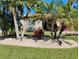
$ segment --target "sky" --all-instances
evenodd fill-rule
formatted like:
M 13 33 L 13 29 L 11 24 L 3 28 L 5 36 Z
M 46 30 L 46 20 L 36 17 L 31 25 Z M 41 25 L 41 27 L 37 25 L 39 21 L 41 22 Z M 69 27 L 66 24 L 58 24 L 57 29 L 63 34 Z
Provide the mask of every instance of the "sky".
M 74 2 L 72 5 L 72 7 L 75 7 L 73 8 L 78 9 L 78 3 Z
M 58 1 L 56 0 L 43 0 L 43 2 L 48 3 L 50 3 L 54 1 Z M 68 1 L 69 0 L 62 0 L 63 4 L 66 4 Z
M 27 16 L 26 15 L 28 11 L 27 7 L 25 6 L 24 5 L 23 12 L 23 16 Z M 31 14 L 35 14 L 37 12 L 31 8 L 30 9 Z
M 67 4 L 68 0 L 62 0 L 63 4 Z
M 42 1 L 46 3 L 50 3 L 54 0 L 44 0 Z
M 23 16 L 25 16 L 26 15 L 28 10 L 26 6 L 25 5 L 23 9 L 24 13 L 23 11 Z M 51 3 L 53 1 L 58 1 L 56 0 L 43 0 L 43 2 L 47 3 Z M 72 5 L 72 7 L 76 8 L 77 10 L 78 6 L 78 3 L 74 2 Z M 62 0 L 63 4 L 63 5 L 67 4 L 68 0 Z M 32 13 L 30 14 L 35 14 L 36 13 L 34 9 L 33 11 L 32 7 L 30 12 Z

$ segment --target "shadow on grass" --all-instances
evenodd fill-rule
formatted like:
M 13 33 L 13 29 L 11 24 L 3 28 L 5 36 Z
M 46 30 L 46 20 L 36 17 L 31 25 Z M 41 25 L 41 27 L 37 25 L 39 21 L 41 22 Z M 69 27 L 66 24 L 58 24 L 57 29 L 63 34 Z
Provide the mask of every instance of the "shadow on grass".
M 74 36 L 78 36 L 78 34 L 65 34 L 59 38 L 66 39 L 68 37 Z
M 23 36 L 27 39 L 33 38 L 31 39 L 36 40 L 42 40 L 46 41 L 49 40 L 50 36 L 43 36 L 39 38 L 37 37 L 33 37 L 33 35 L 31 34 L 26 34 Z M 12 35 L 0 36 L 0 40 L 3 40 L 7 38 L 16 38 L 16 37 L 15 33 L 14 35 Z M 20 35 L 21 37 L 21 34 Z
M 63 36 L 74 36 L 72 35 L 76 36 L 79 34 L 66 34 Z
M 7 38 L 15 38 L 17 36 L 15 35 L 8 35 L 4 36 L 0 36 L 0 40 L 3 40 Z
M 25 34 L 24 36 L 28 38 L 27 39 L 33 38 L 31 39 L 34 40 L 36 42 L 39 40 L 49 41 L 47 40 L 52 39 L 50 38 L 52 37 L 45 35 L 41 37 L 34 37 L 33 35 L 29 35 Z

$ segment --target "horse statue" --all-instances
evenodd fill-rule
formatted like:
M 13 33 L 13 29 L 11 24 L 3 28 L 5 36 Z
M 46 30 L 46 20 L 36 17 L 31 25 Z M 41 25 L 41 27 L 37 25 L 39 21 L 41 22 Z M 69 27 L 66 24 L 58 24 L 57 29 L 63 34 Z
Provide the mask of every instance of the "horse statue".
M 63 19 L 60 23 L 59 21 L 59 26 L 57 20 L 50 14 L 46 14 L 45 18 L 44 18 L 47 24 L 47 28 L 50 30 L 51 34 L 52 37 L 50 37 L 54 40 L 58 39 L 57 40 L 58 44 L 61 45 L 62 43 L 59 39 L 62 33 L 66 28 L 66 26 L 64 21 Z M 58 30 L 59 32 L 58 37 L 57 34 Z
M 47 22 L 47 27 L 50 27 L 48 29 L 50 30 L 51 34 L 51 36 L 52 40 L 56 40 L 57 38 L 57 42 L 60 46 L 62 43 L 59 39 L 63 31 L 65 30 L 66 26 L 63 20 L 62 22 L 61 20 L 60 25 L 60 26 L 57 25 L 57 21 L 51 14 L 49 17 L 49 13 L 48 15 L 47 13 L 43 19 L 44 20 Z M 23 18 L 22 16 L 20 21 L 23 27 L 22 35 L 21 36 L 21 40 L 22 38 L 23 37 L 26 30 L 26 22 L 28 19 L 28 15 L 24 17 Z M 59 30 L 59 35 L 57 37 L 57 33 Z M 38 17 L 39 17 L 39 16 L 38 15 Z M 41 19 L 42 19 L 42 18 L 41 17 Z

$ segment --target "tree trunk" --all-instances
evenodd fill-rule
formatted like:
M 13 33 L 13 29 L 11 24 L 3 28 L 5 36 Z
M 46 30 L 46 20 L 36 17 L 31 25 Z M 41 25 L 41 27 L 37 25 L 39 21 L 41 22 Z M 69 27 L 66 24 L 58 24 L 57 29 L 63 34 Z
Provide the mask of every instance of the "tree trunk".
M 18 26 L 16 19 L 16 16 L 14 8 L 13 9 L 13 13 L 14 23 L 16 35 L 17 40 L 18 39 L 20 39 L 19 33 Z
M 24 34 L 26 31 L 26 20 L 22 19 L 20 21 L 23 27 L 23 31 L 22 32 L 20 41 L 22 41 L 23 36 L 24 38 Z

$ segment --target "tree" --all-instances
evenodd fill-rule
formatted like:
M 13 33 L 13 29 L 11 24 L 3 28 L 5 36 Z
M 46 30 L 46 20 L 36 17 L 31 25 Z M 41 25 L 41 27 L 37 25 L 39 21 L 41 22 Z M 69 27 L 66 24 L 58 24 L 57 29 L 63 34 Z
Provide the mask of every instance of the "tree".
M 8 31 L 10 27 L 9 28 L 10 25 L 8 21 L 8 18 L 6 12 L 8 9 L 6 5 L 3 4 L 6 3 L 2 1 L 0 5 L 1 9 L 0 10 L 1 11 L 0 16 L 2 17 L 0 17 L 2 20 L 0 22 L 0 26 L 3 32 L 3 36 L 4 34 L 6 36 L 8 33 Z
M 1 1 L 2 5 L 5 5 L 5 8 L 3 10 L 5 13 L 5 9 L 9 8 L 7 9 L 10 10 L 13 14 L 14 21 L 15 29 L 17 37 L 17 39 L 19 39 L 19 35 L 18 26 L 16 20 L 16 15 L 15 11 L 16 5 L 17 0 L 15 1 L 11 0 L 7 0 L 5 1 Z M 3 14 L 5 14 L 4 12 Z M 4 16 L 3 15 L 3 17 L 4 17 Z

